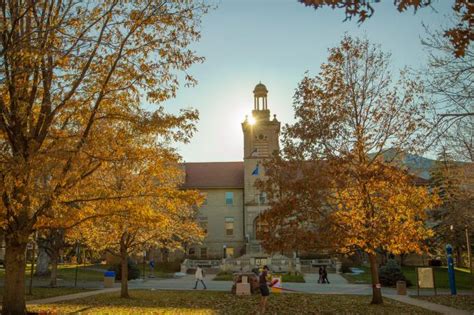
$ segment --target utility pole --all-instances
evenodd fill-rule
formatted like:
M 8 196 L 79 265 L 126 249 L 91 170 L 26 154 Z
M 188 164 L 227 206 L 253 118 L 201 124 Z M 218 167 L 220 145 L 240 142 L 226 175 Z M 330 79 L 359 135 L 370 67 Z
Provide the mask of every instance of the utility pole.
M 471 282 L 473 290 L 474 292 L 474 278 L 472 261 L 471 250 L 471 246 L 469 238 L 469 232 L 468 227 L 466 224 L 465 229 L 466 242 L 467 248 L 468 258 L 468 262 L 471 278 Z

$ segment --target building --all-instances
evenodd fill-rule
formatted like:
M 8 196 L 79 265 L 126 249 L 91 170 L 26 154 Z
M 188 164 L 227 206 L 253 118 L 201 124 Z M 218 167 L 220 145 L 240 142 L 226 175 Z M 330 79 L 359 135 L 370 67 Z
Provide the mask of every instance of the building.
M 193 246 L 187 249 L 187 256 L 203 259 L 208 259 L 240 256 L 245 253 L 250 254 L 257 254 L 262 252 L 256 233 L 259 227 L 258 218 L 259 214 L 268 207 L 266 194 L 257 190 L 254 186 L 255 181 L 264 176 L 262 161 L 270 157 L 273 153 L 279 151 L 280 122 L 276 118 L 276 114 L 271 117 L 267 99 L 268 91 L 264 84 L 258 83 L 254 90 L 254 106 L 251 117 L 246 117 L 242 125 L 244 141 L 243 156 L 243 161 L 233 162 L 218 162 L 184 163 L 186 178 L 184 188 L 197 189 L 205 195 L 206 199 L 200 210 L 199 221 L 207 235 L 202 244 Z

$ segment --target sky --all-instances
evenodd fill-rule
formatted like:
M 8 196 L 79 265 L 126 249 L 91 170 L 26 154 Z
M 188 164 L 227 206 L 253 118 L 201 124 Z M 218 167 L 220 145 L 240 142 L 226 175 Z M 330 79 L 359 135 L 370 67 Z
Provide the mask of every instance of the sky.
M 175 144 L 185 162 L 228 161 L 243 161 L 243 135 L 240 124 L 251 112 L 253 105 L 253 88 L 261 81 L 268 89 L 268 108 L 283 125 L 294 121 L 293 115 L 292 100 L 296 87 L 307 70 L 311 76 L 318 73 L 320 64 L 326 61 L 329 48 L 337 46 L 344 34 L 366 37 L 370 41 L 381 45 L 382 50 L 390 52 L 393 69 L 400 69 L 406 66 L 417 68 L 422 67 L 426 61 L 426 55 L 421 44 L 421 38 L 426 34 L 421 22 L 436 30 L 447 24 L 447 16 L 451 11 L 453 0 L 433 0 L 433 8 L 424 8 L 414 14 L 413 10 L 401 14 L 396 10 L 392 0 L 374 4 L 375 15 L 360 26 L 355 19 L 344 22 L 344 11 L 327 8 L 315 10 L 301 4 L 296 0 L 216 0 L 217 7 L 202 18 L 201 40 L 191 46 L 198 55 L 206 57 L 205 63 L 193 65 L 189 71 L 199 82 L 195 87 L 179 89 L 177 97 L 163 104 L 168 111 L 175 112 L 181 108 L 194 108 L 199 110 L 200 118 L 197 125 L 198 131 L 188 144 Z

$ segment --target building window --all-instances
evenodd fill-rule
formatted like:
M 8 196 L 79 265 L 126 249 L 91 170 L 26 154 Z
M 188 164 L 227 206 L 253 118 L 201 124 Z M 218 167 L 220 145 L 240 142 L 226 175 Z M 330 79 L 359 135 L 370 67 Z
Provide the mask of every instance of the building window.
M 232 247 L 227 247 L 225 250 L 226 257 L 224 258 L 232 258 L 234 255 L 234 248 Z
M 189 252 L 189 256 L 193 256 L 197 253 L 195 253 L 195 248 L 190 248 L 188 254 Z
M 232 192 L 226 192 L 225 195 L 225 201 L 226 205 L 233 205 L 234 193 Z
M 204 247 L 200 249 L 200 258 L 205 258 L 203 259 L 207 258 L 207 248 Z
M 263 205 L 267 203 L 267 196 L 266 192 L 262 192 L 256 195 L 257 199 L 256 201 L 259 205 Z
M 225 220 L 225 225 L 226 235 L 228 236 L 232 236 L 234 233 L 234 218 L 230 217 L 226 217 Z

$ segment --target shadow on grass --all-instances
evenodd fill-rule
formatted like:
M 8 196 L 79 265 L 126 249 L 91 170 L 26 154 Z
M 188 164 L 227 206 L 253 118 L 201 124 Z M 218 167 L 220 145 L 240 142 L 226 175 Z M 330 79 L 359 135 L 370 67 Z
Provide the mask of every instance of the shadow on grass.
M 132 298 L 124 299 L 119 298 L 118 293 L 102 294 L 72 301 L 67 301 L 50 305 L 38 305 L 30 307 L 29 310 L 38 312 L 61 313 L 79 312 L 83 314 L 102 313 L 118 313 L 137 314 L 141 313 L 192 314 L 255 314 L 258 308 L 260 296 L 237 296 L 224 292 L 200 291 L 158 291 L 132 290 L 130 294 Z M 426 310 L 391 300 L 386 298 L 383 305 L 369 305 L 371 296 L 340 295 L 292 294 L 272 294 L 268 299 L 267 313 L 272 314 L 316 314 L 320 313 L 331 314 L 435 314 Z

